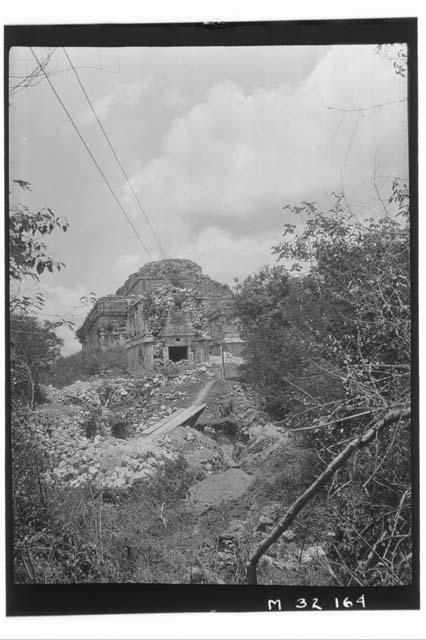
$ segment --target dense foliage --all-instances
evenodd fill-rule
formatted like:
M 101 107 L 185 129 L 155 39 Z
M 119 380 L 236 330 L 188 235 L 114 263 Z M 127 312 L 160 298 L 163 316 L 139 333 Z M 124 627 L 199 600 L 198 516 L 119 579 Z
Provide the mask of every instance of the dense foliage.
M 43 456 L 35 436 L 33 406 L 44 399 L 40 389 L 40 381 L 59 354 L 62 342 L 54 332 L 59 323 L 39 321 L 38 314 L 44 304 L 43 294 L 23 295 L 21 286 L 27 279 L 37 283 L 41 274 L 61 269 L 63 264 L 49 256 L 45 239 L 56 229 L 67 230 L 69 224 L 48 209 L 34 212 L 20 202 L 12 201 L 9 213 L 9 262 L 10 296 L 9 313 L 10 345 L 11 429 L 12 451 L 12 503 L 15 568 L 14 580 L 19 581 L 36 581 L 41 578 L 36 572 L 29 547 L 46 549 L 48 563 L 54 571 L 55 557 L 62 543 L 66 544 L 66 534 L 57 530 L 50 519 L 45 492 L 41 478 L 44 463 Z M 24 180 L 14 180 L 14 185 L 25 191 L 31 191 L 30 184 Z
M 343 198 L 336 193 L 332 210 L 323 213 L 315 203 L 304 202 L 284 209 L 296 218 L 296 224 L 286 224 L 282 240 L 273 250 L 278 259 L 293 263 L 289 272 L 280 265 L 264 269 L 236 287 L 236 308 L 247 344 L 246 374 L 280 419 L 291 428 L 303 428 L 317 450 L 320 470 L 338 454 L 342 446 L 391 409 L 406 408 L 410 402 L 410 271 L 408 209 L 408 190 L 403 182 L 395 180 L 384 218 L 358 220 L 345 208 Z M 330 553 L 336 564 L 336 574 L 342 582 L 352 584 L 401 584 L 410 580 L 411 537 L 410 532 L 410 443 L 408 425 L 400 420 L 388 428 L 372 447 L 359 453 L 345 471 L 340 471 L 329 486 L 327 508 L 335 520 L 336 535 Z M 298 219 L 307 221 L 302 227 Z
M 55 361 L 48 369 L 43 377 L 43 382 L 60 388 L 71 384 L 77 380 L 86 380 L 95 375 L 109 373 L 115 375 L 122 375 L 127 373 L 127 368 L 126 353 L 123 346 L 116 346 L 104 351 L 80 351 L 74 354 L 67 356 L 60 356 Z
M 54 324 L 47 322 L 41 322 L 31 316 L 12 314 L 10 318 L 11 389 L 14 400 L 20 399 L 33 406 L 36 401 L 41 398 L 40 383 L 58 356 L 63 343 L 54 331 Z
M 9 212 L 9 273 L 11 288 L 11 296 L 10 303 L 11 311 L 15 313 L 28 313 L 40 308 L 44 302 L 41 294 L 31 297 L 21 295 L 19 285 L 26 277 L 37 281 L 40 275 L 47 271 L 51 273 L 55 270 L 60 270 L 65 266 L 62 262 L 55 260 L 47 254 L 47 246 L 45 240 L 56 228 L 66 232 L 69 226 L 66 220 L 55 215 L 51 209 L 42 209 L 38 211 L 33 211 L 26 205 L 16 200 L 12 202 Z M 19 186 L 23 191 L 31 191 L 30 184 L 26 181 L 20 180 L 13 180 L 14 184 Z
M 175 540 L 176 555 L 172 564 L 170 560 L 170 532 L 161 522 L 159 514 L 166 503 L 168 523 L 172 532 L 182 518 L 175 506 L 186 494 L 188 486 L 193 479 L 183 458 L 166 464 L 163 474 L 147 485 L 136 485 L 113 506 L 103 500 L 102 494 L 90 482 L 76 489 L 46 483 L 43 479 L 46 460 L 51 453 L 46 447 L 39 416 L 20 403 L 14 409 L 12 416 L 12 442 L 14 454 L 12 462 L 14 534 L 14 582 L 53 584 L 97 582 L 167 582 L 175 570 L 174 563 L 182 573 L 186 570 L 186 547 L 190 545 L 186 540 Z
M 14 198 L 12 202 L 9 212 L 9 261 L 10 299 L 9 307 L 10 319 L 10 350 L 11 388 L 15 401 L 19 398 L 33 405 L 39 393 L 38 387 L 41 377 L 59 354 L 62 341 L 56 336 L 55 329 L 63 322 L 41 321 L 37 317 L 44 304 L 43 295 L 39 292 L 32 295 L 24 295 L 21 290 L 23 284 L 28 280 L 38 282 L 40 275 L 47 271 L 60 270 L 64 265 L 47 254 L 46 238 L 57 229 L 67 232 L 68 224 L 64 219 L 56 216 L 49 208 L 34 212 Z M 14 185 L 25 191 L 31 191 L 30 184 L 23 180 L 13 180 Z

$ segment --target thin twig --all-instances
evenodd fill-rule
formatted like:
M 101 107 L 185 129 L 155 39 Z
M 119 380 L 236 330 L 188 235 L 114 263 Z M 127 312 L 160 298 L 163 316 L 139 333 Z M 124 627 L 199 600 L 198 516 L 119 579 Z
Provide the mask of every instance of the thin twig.
M 395 516 L 393 528 L 391 533 L 389 542 L 383 555 L 384 559 L 388 552 L 393 539 L 395 535 L 396 529 L 401 512 L 402 508 L 407 497 L 411 492 L 411 488 L 409 486 L 403 494 L 399 503 L 397 512 Z
M 163 515 L 163 511 L 165 506 L 165 502 L 163 502 L 161 506 L 160 515 L 160 517 L 163 523 L 165 528 L 167 528 L 167 522 L 164 517 Z
M 335 420 L 324 424 L 311 426 L 292 429 L 289 429 L 291 432 L 318 429 L 326 427 L 331 426 L 338 423 L 347 421 L 356 418 L 374 413 L 374 412 L 383 411 L 383 408 L 376 408 L 378 409 L 373 409 L 363 412 Z

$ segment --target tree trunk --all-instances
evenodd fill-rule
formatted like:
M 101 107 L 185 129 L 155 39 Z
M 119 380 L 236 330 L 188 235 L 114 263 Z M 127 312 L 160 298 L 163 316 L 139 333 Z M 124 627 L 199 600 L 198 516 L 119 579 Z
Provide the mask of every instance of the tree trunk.
M 369 444 L 383 428 L 395 422 L 400 419 L 408 419 L 411 415 L 411 410 L 409 409 L 391 411 L 381 420 L 371 427 L 368 431 L 352 440 L 342 452 L 334 458 L 324 471 L 296 501 L 294 501 L 284 516 L 272 531 L 258 546 L 251 556 L 247 565 L 247 572 L 246 576 L 248 584 L 257 584 L 257 565 L 260 558 L 291 524 L 297 515 L 310 500 L 314 496 L 315 496 L 340 467 L 352 456 L 354 452 Z
M 225 382 L 226 379 L 225 368 L 224 353 L 223 342 L 221 342 L 220 350 L 221 356 L 221 372 L 222 382 Z

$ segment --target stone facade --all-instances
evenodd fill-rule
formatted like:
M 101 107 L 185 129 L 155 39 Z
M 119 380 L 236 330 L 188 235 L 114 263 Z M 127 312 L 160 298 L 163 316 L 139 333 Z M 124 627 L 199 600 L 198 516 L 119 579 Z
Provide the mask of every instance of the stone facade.
M 220 351 L 221 343 L 223 343 L 224 351 L 229 353 L 234 356 L 241 357 L 243 353 L 245 342 L 240 336 L 237 321 L 229 312 L 227 309 L 216 309 L 210 311 L 207 316 L 208 328 L 212 340 L 209 352 L 213 355 L 220 355 Z
M 207 327 L 206 316 L 206 310 L 197 294 L 193 289 L 181 289 L 169 284 L 161 286 L 156 290 L 139 298 L 129 305 L 127 315 L 127 340 L 126 347 L 129 370 L 135 373 L 150 369 L 156 362 L 166 364 L 171 361 L 187 360 L 191 362 L 207 362 L 209 358 L 210 337 L 203 329 Z
M 119 345 L 124 345 L 126 340 L 126 330 L 127 310 L 128 300 L 125 298 L 111 295 L 98 299 L 86 318 L 82 326 L 77 330 L 76 335 L 82 344 L 83 350 L 104 350 Z
M 136 373 L 148 370 L 157 362 L 164 364 L 184 359 L 193 362 L 208 362 L 211 347 L 218 344 L 218 328 L 222 318 L 232 301 L 232 293 L 229 286 L 215 281 L 202 273 L 201 267 L 190 260 L 173 259 L 147 263 L 137 272 L 131 275 L 115 294 L 98 300 L 77 332 L 77 336 L 81 342 L 84 350 L 103 350 L 116 345 L 125 345 L 129 370 Z M 239 336 L 235 327 L 229 319 L 225 327 L 226 344 L 238 344 Z

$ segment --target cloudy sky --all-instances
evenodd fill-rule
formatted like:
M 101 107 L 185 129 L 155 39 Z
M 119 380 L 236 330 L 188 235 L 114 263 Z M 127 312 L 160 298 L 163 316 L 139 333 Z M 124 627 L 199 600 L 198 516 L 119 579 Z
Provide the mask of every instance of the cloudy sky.
M 372 178 L 375 174 L 377 187 L 385 196 L 395 175 L 408 176 L 406 80 L 395 74 L 391 63 L 377 55 L 373 46 L 336 46 L 160 48 L 121 48 L 117 49 L 69 48 L 68 52 L 168 256 L 194 259 L 207 275 L 229 283 L 273 262 L 269 249 L 279 238 L 286 219 L 282 205 L 306 199 L 328 206 L 330 192 L 344 190 L 353 212 L 359 216 L 380 214 Z M 42 277 L 38 287 L 46 297 L 45 314 L 66 313 L 90 290 L 101 296 L 115 291 L 129 275 L 150 260 L 125 220 L 46 81 L 10 95 L 10 176 L 31 182 L 32 193 L 19 193 L 19 199 L 34 208 L 49 207 L 69 221 L 70 231 L 53 235 L 49 242 L 50 253 L 67 264 L 63 272 Z M 107 146 L 76 79 L 69 68 L 63 49 L 57 48 L 49 64 L 52 81 L 154 259 L 162 257 L 157 244 Z M 11 75 L 19 75 L 35 67 L 29 49 L 13 49 L 10 58 Z M 79 343 L 64 330 L 65 354 L 79 349 Z M 73 318 L 78 324 L 86 313 L 79 309 Z

